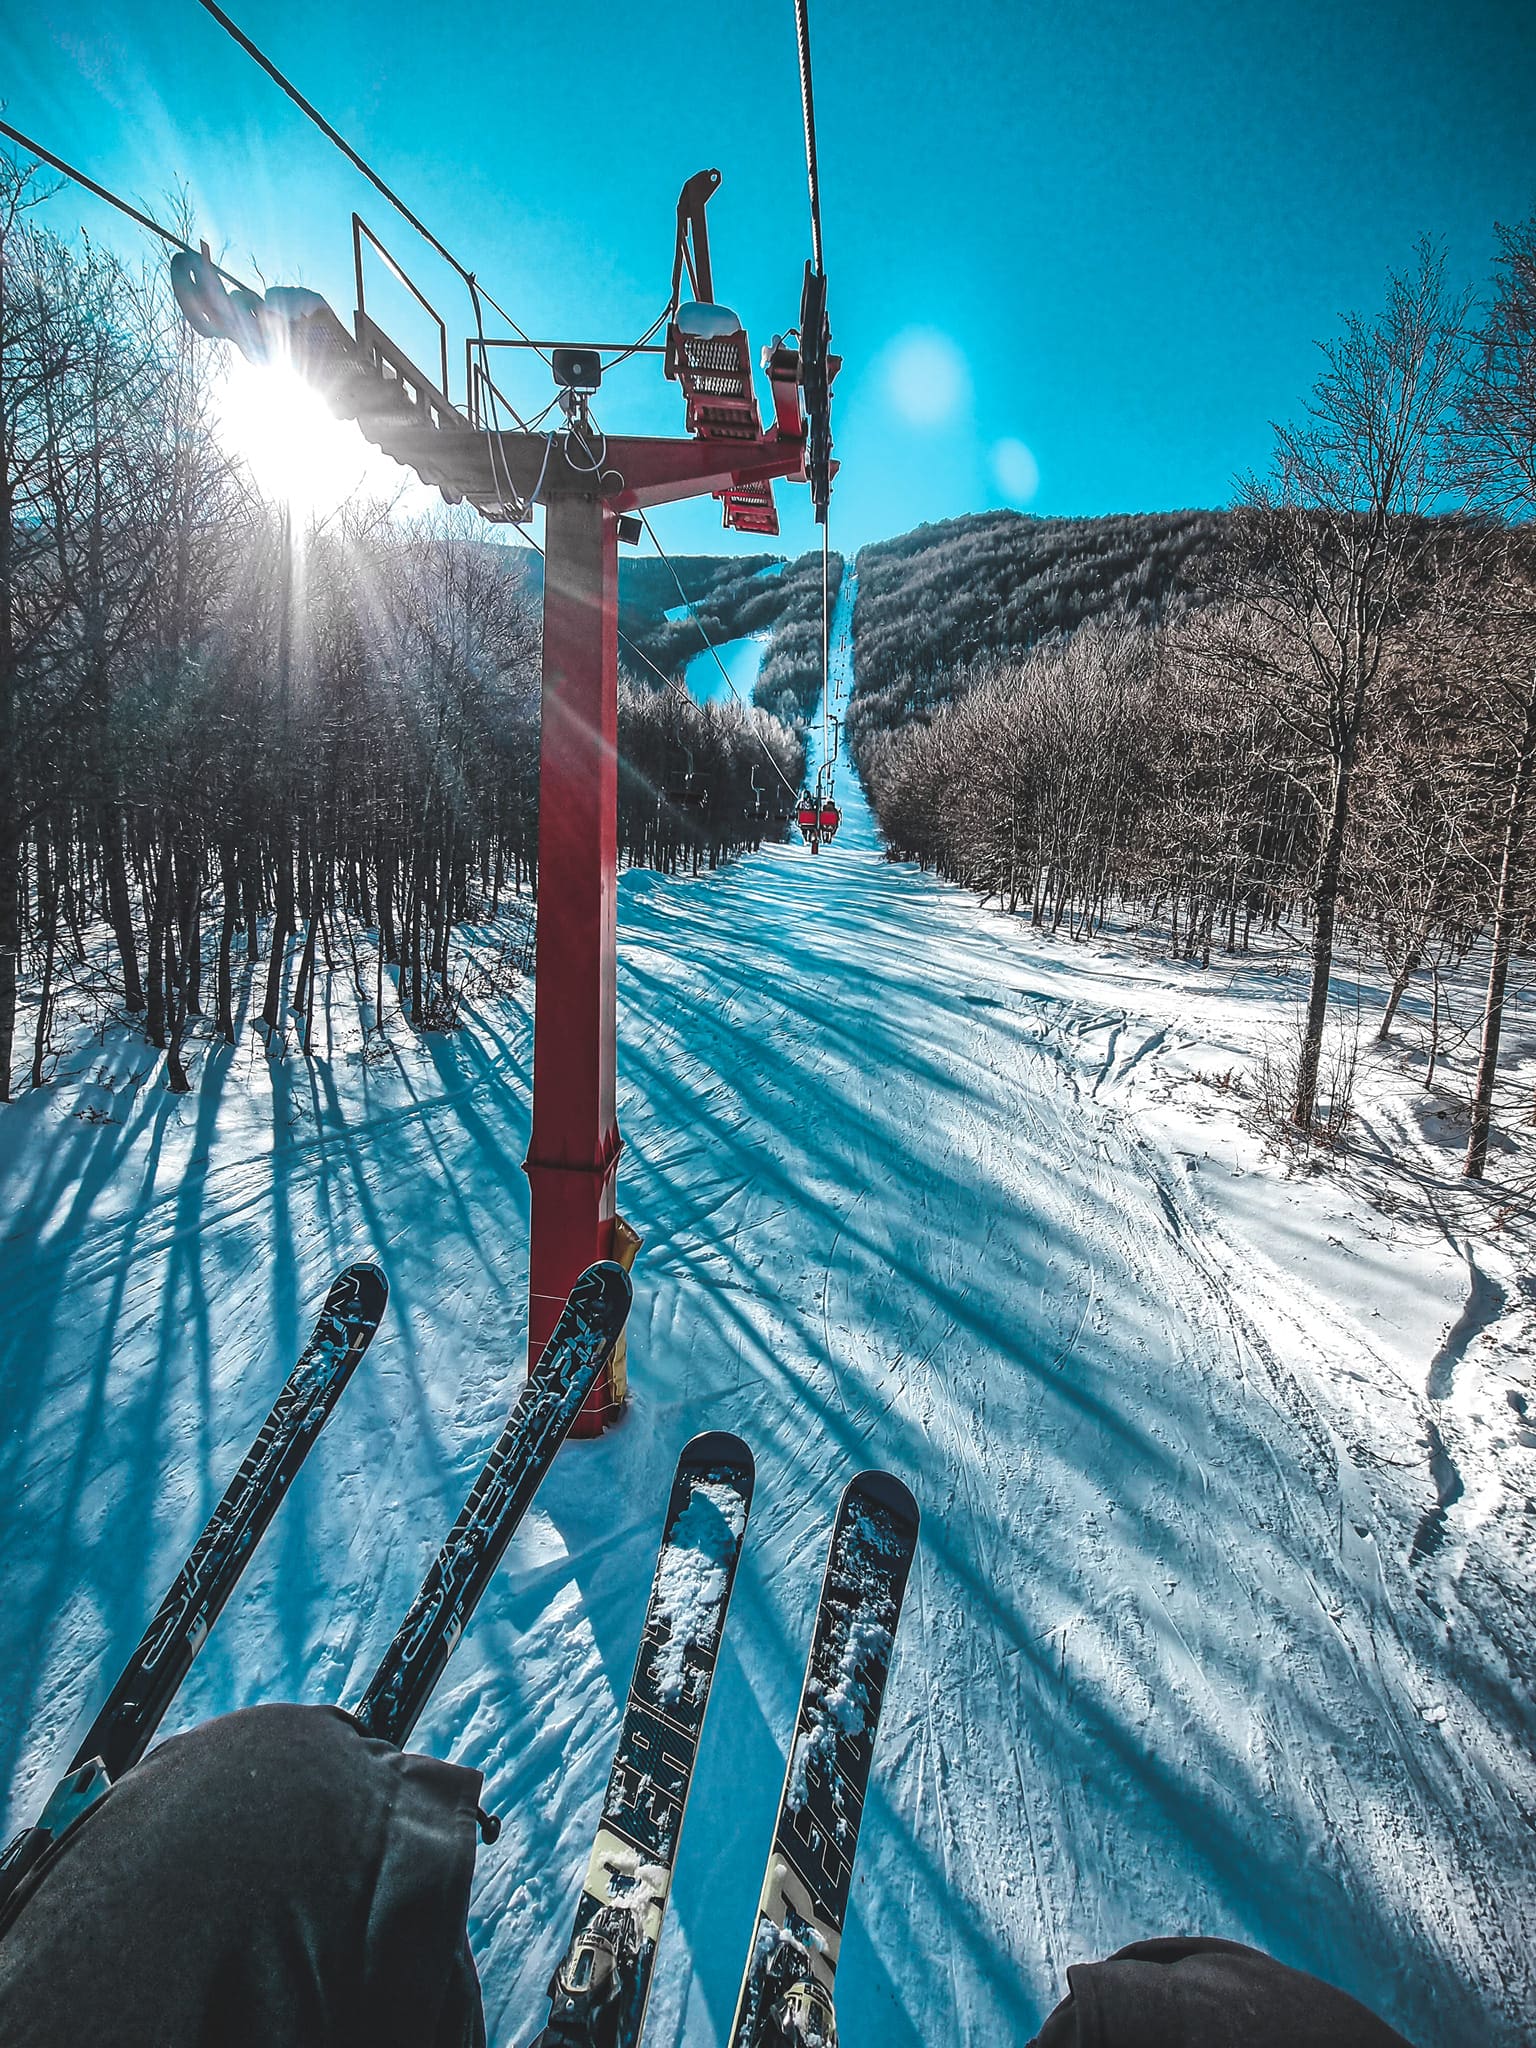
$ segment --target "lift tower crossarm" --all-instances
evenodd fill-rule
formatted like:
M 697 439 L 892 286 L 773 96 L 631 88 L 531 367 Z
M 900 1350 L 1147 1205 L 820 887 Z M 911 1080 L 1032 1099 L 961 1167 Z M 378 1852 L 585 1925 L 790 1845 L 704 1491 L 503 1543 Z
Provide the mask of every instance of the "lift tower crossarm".
M 565 496 L 599 496 L 615 511 L 634 510 L 728 490 L 745 483 L 804 476 L 805 444 L 772 431 L 752 441 L 698 441 L 661 437 L 608 437 L 599 475 L 579 443 L 573 450 L 564 433 L 551 436 L 432 429 L 406 417 L 359 417 L 361 430 L 391 457 L 477 504 L 511 488 L 523 499 L 547 505 Z
M 777 422 L 765 434 L 747 384 L 746 402 L 734 405 L 734 419 L 692 420 L 696 438 L 610 437 L 604 450 L 600 478 L 584 449 L 571 459 L 572 444 L 564 433 L 548 436 L 483 429 L 475 425 L 360 311 L 356 340 L 324 303 L 285 320 L 288 357 L 339 415 L 354 419 L 367 439 L 455 499 L 465 499 L 490 518 L 501 514 L 509 492 L 521 503 L 548 503 L 563 493 L 600 494 L 617 510 L 636 510 L 708 493 L 727 499 L 763 494 L 770 512 L 772 479 L 805 480 L 805 449 L 792 351 L 771 375 Z M 746 361 L 744 335 L 737 350 Z

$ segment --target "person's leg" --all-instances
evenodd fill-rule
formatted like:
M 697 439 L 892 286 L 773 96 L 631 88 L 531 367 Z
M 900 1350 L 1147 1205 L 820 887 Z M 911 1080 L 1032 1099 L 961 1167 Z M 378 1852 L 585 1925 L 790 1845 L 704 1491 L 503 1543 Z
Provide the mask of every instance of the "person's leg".
M 111 2040 L 119 2048 L 351 2048 L 424 2048 L 444 2037 L 450 2048 L 484 2040 L 464 1925 L 475 1854 L 480 1775 L 362 1737 L 349 1717 L 332 1708 L 268 1706 L 221 1718 L 162 1744 L 124 1777 L 23 1883 L 0 1941 L 0 2038 L 11 2048 L 51 2048 L 63 2041 Z
M 1411 2048 L 1405 2039 L 1352 1997 L 1257 1950 L 1234 1943 L 1196 1938 L 1177 1938 L 1137 1943 L 1098 1963 L 1068 1969 L 1069 1995 L 1048 2017 L 1030 2048 L 1185 2048 Z

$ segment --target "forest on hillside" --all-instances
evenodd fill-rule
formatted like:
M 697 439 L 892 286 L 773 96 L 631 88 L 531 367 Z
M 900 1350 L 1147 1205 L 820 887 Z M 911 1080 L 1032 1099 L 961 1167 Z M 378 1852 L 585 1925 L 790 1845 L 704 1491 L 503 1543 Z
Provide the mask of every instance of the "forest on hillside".
M 687 557 L 671 561 L 645 557 L 622 561 L 620 579 L 621 660 L 637 681 L 679 677 L 694 657 L 751 635 L 770 635 L 753 694 L 754 705 L 791 727 L 811 717 L 823 687 L 823 561 L 819 552 L 809 552 L 790 562 L 775 556 Z M 826 566 L 826 604 L 835 604 L 842 573 L 842 557 L 832 554 Z
M 53 1006 L 61 986 L 107 974 L 107 999 L 141 1018 L 175 1089 L 187 1086 L 183 1048 L 193 1019 L 232 1040 L 237 975 L 263 962 L 258 1008 L 269 1040 L 308 1045 L 320 964 L 348 968 L 373 1029 L 392 1000 L 419 1029 L 452 1025 L 461 994 L 453 937 L 463 922 L 491 919 L 537 882 L 540 622 L 525 551 L 486 543 L 477 524 L 450 513 L 406 523 L 363 503 L 307 527 L 262 498 L 218 438 L 214 399 L 220 352 L 190 333 L 156 263 L 140 271 L 85 240 L 68 244 L 35 220 L 36 182 L 0 158 L 0 1099 L 8 1098 L 18 1057 L 39 1087 L 51 1074 Z M 641 669 L 620 685 L 620 858 L 669 869 L 715 861 L 777 829 L 762 790 L 804 772 L 799 736 L 768 714 L 698 703 Z M 21 994 L 32 1010 L 30 1043 L 15 1042 Z
M 889 845 L 1038 923 L 1088 935 L 1114 915 L 1163 924 L 1185 959 L 1245 949 L 1255 928 L 1289 932 L 1309 959 L 1306 1006 L 1274 1087 L 1285 1120 L 1296 1133 L 1336 1137 L 1347 1120 L 1352 1053 L 1340 1044 L 1325 1059 L 1330 978 L 1342 934 L 1384 963 L 1391 990 L 1378 1029 L 1384 1038 L 1414 977 L 1438 978 L 1485 941 L 1490 964 L 1465 1168 L 1484 1171 L 1511 954 L 1530 937 L 1529 809 L 1536 749 L 1536 220 L 1499 231 L 1497 271 L 1482 302 L 1449 287 L 1443 252 L 1425 243 L 1374 316 L 1352 316 L 1322 348 L 1322 373 L 1298 422 L 1278 428 L 1270 470 L 1247 481 L 1231 514 L 1066 523 L 990 515 L 862 551 L 856 624 L 858 685 L 847 723 L 853 749 Z
M 1214 583 L 1228 525 L 1226 514 L 1196 511 L 1086 519 L 1040 518 L 1005 510 L 937 522 L 861 549 L 854 626 L 858 655 L 856 724 L 863 732 L 899 727 L 930 713 L 961 690 L 974 662 L 987 657 L 1016 657 L 1053 635 L 1069 634 L 1086 621 L 1114 614 L 1153 627 L 1183 602 L 1195 600 Z

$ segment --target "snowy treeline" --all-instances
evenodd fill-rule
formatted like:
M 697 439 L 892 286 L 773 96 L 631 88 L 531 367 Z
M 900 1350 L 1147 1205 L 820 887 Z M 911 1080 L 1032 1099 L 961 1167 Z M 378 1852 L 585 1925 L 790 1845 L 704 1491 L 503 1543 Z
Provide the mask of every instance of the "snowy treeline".
M 828 618 L 840 591 L 843 564 L 841 556 L 830 555 L 824 569 L 821 557 L 814 553 L 801 557 L 786 573 L 788 605 L 765 657 L 754 690 L 754 703 L 785 721 L 802 723 L 814 715 L 822 692 L 824 676 L 823 641 L 825 601 Z
M 140 273 L 83 239 L 70 246 L 40 227 L 28 207 L 36 188 L 0 159 L 0 1100 L 23 1058 L 37 1086 L 47 1077 L 54 992 L 85 963 L 92 926 L 110 927 L 117 995 L 166 1055 L 171 1086 L 187 1085 L 181 1049 L 189 1018 L 206 1011 L 219 1034 L 232 1038 L 235 967 L 264 958 L 263 1019 L 274 1030 L 293 1016 L 307 1045 L 320 961 L 347 964 L 376 1021 L 392 980 L 407 1018 L 421 1028 L 452 1022 L 456 998 L 451 943 L 457 922 L 489 915 L 536 882 L 540 616 L 519 556 L 447 515 L 407 526 L 380 507 L 354 507 L 307 531 L 257 494 L 214 430 L 219 351 L 191 336 L 155 263 Z M 628 683 L 621 696 L 621 856 L 670 868 L 757 844 L 769 822 L 761 788 L 801 776 L 802 749 L 787 728 Z M 35 1001 L 30 1044 L 15 1043 L 19 993 Z M 685 806 L 668 798 L 690 756 L 697 773 Z M 378 935 L 365 964 L 356 937 L 367 929 Z
M 641 682 L 659 671 L 677 677 L 709 644 L 718 647 L 754 635 L 772 635 L 753 692 L 754 704 L 789 725 L 805 724 L 813 712 L 822 688 L 823 561 L 818 550 L 789 561 L 774 556 L 688 557 L 668 562 L 644 558 L 623 560 L 620 573 L 621 664 Z M 832 554 L 827 564 L 827 602 L 835 603 L 841 579 L 842 557 Z M 677 591 L 679 581 L 693 610 L 686 611 Z
M 962 689 L 977 661 L 986 656 L 1021 656 L 1043 639 L 1112 613 L 1154 626 L 1173 608 L 1203 595 L 1225 542 L 1228 514 L 1194 511 L 1087 518 L 1050 518 L 1000 511 L 935 522 L 860 550 L 855 624 L 859 721 L 863 729 L 894 728 L 931 711 Z
M 1536 335 L 1536 222 L 1500 233 L 1501 260 L 1482 309 L 1447 288 L 1443 256 L 1426 245 L 1376 318 L 1347 320 L 1299 425 L 1278 430 L 1271 473 L 1250 480 L 1193 582 L 1159 613 L 1140 602 L 1111 602 L 1096 622 L 932 675 L 888 677 L 878 661 L 867 700 L 863 637 L 849 734 L 891 847 L 1050 925 L 1087 933 L 1118 909 L 1168 921 L 1176 951 L 1190 959 L 1246 947 L 1254 925 L 1304 927 L 1311 987 L 1287 1085 L 1289 1119 L 1305 1131 L 1334 1110 L 1318 1094 L 1329 976 L 1341 927 L 1387 962 L 1393 984 L 1383 1035 L 1411 978 L 1461 960 L 1478 939 L 1489 939 L 1492 972 L 1466 1170 L 1482 1172 L 1509 955 L 1531 906 L 1523 844 L 1536 742 Z M 893 701 L 911 722 L 891 727 Z
M 805 769 L 805 748 L 792 727 L 732 702 L 699 705 L 678 682 L 654 693 L 621 685 L 619 814 L 621 854 L 631 864 L 674 873 L 689 866 L 696 873 L 735 852 L 759 846 L 765 838 L 780 838 Z

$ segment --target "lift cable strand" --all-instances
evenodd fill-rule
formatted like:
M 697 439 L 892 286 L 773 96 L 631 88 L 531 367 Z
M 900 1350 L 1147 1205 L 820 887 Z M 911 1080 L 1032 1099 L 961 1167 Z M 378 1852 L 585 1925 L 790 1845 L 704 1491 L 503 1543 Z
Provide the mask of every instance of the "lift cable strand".
M 474 294 L 478 293 L 522 340 L 529 340 L 523 329 L 470 270 L 466 268 L 406 204 L 378 172 L 360 154 L 244 32 L 214 0 L 198 0 L 200 4 L 399 213 L 416 232 L 433 248 Z
M 529 338 L 472 271 L 465 267 L 373 168 L 265 54 L 213 0 L 199 0 L 207 12 L 260 67 L 459 276 L 469 292 L 483 367 L 485 359 L 485 335 L 481 301 L 490 305 L 522 340 Z M 498 508 L 505 515 L 510 508 L 514 516 L 524 512 L 499 460 L 497 437 L 500 428 L 498 396 L 493 385 L 488 392 L 490 417 L 485 432 Z M 527 431 L 517 410 L 507 402 L 509 412 L 520 429 Z M 551 359 L 544 350 L 538 350 L 547 362 Z
M 646 347 L 670 318 L 672 310 L 669 303 L 639 338 L 621 349 L 601 365 L 605 373 L 627 360 Z
M 472 270 L 465 267 L 365 159 L 214 0 L 198 0 L 201 5 L 399 213 L 460 278 L 470 293 L 483 366 L 486 340 L 481 313 L 481 300 L 497 313 L 517 337 L 550 364 L 551 352 L 528 335 Z M 605 368 L 614 367 L 645 346 L 665 322 L 665 312 L 634 342 L 619 352 Z M 521 431 L 530 430 L 510 402 L 503 400 Z M 493 387 L 489 394 L 492 422 L 497 421 L 497 394 Z M 496 452 L 492 448 L 492 467 L 496 468 Z M 498 500 L 506 506 L 498 483 Z
M 747 706 L 743 704 L 728 675 L 722 668 L 726 682 L 738 704 L 748 715 L 754 734 L 764 755 L 793 800 L 795 794 L 793 786 L 784 775 L 778 761 L 766 744 Z M 644 651 L 620 631 L 617 638 L 625 648 L 657 677 L 663 686 L 670 689 L 677 678 L 666 674 Z M 525 536 L 526 544 L 547 561 L 546 549 L 530 534 Z M 657 542 L 658 553 L 672 572 L 676 582 L 678 573 Z M 710 651 L 715 652 L 696 616 L 694 622 Z M 683 598 L 692 611 L 692 603 L 683 591 Z M 651 539 L 655 542 L 655 534 L 651 530 Z M 648 532 L 650 524 L 646 521 Z
M 832 788 L 832 769 L 828 739 L 828 725 L 830 690 L 830 625 L 829 530 L 827 522 L 822 522 L 822 648 L 823 658 L 822 717 L 822 763 L 827 775 L 829 796 Z
M 617 635 L 620 642 L 634 657 L 648 668 L 664 686 L 670 687 L 675 678 L 669 676 L 637 645 L 621 632 Z M 547 561 L 547 551 L 531 533 L 523 535 L 523 543 Z
M 201 256 L 201 252 L 141 210 L 1 119 L 0 132 L 51 168 L 88 191 L 170 245 L 190 255 Z M 247 292 L 251 289 L 242 279 L 210 260 L 209 267 L 229 284 Z
M 807 0 L 796 0 L 796 24 L 811 217 L 812 247 L 815 270 L 819 275 L 824 273 L 822 242 L 818 162 L 816 142 Z

